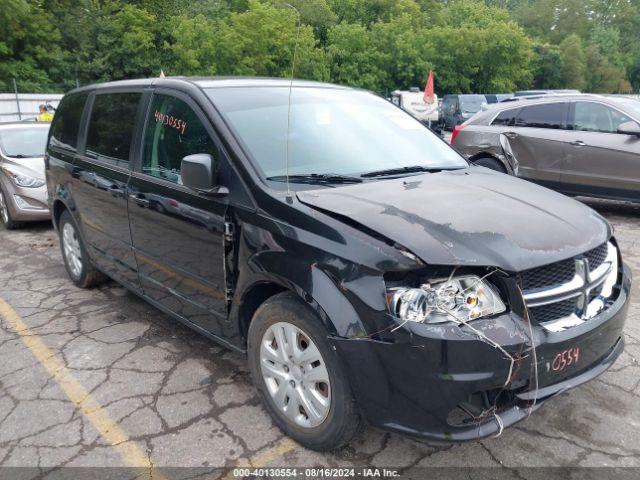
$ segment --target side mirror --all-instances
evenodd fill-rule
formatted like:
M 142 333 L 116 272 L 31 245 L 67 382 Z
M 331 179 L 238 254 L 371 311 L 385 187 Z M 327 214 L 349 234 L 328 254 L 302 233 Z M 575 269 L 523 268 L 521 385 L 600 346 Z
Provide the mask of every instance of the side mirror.
M 640 137 L 640 125 L 634 121 L 629 121 L 619 125 L 617 129 L 617 133 L 620 134 L 630 135 Z
M 181 176 L 183 185 L 205 195 L 216 196 L 225 195 L 229 193 L 228 189 L 223 186 L 215 185 L 214 176 L 217 170 L 213 157 L 209 154 L 193 154 L 183 158 L 181 162 Z

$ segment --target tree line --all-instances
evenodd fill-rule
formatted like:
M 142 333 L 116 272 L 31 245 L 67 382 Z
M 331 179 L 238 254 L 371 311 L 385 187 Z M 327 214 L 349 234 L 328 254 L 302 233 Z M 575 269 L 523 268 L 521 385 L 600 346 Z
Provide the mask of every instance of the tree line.
M 78 85 L 110 80 L 165 75 L 239 75 L 289 77 L 293 48 L 298 35 L 296 77 L 356 86 L 387 94 L 396 88 L 423 87 L 429 69 L 434 71 L 437 93 L 499 93 L 528 88 L 577 88 L 589 92 L 626 93 L 640 90 L 640 1 L 634 0 L 287 0 L 103 0 L 1 0 L 0 5 L 0 91 L 12 91 L 14 77 L 21 92 L 65 91 Z

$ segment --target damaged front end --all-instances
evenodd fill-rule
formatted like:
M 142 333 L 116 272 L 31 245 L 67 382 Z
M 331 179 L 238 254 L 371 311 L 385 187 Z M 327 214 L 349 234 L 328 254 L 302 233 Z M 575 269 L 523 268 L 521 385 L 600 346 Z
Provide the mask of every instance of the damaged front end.
M 359 406 L 370 422 L 384 428 L 415 436 L 439 440 L 462 441 L 500 434 L 504 428 L 527 417 L 547 399 L 593 378 L 611 366 L 624 348 L 622 330 L 627 311 L 631 279 L 629 270 L 622 263 L 614 243 L 610 243 L 605 256 L 596 257 L 599 265 L 589 265 L 589 252 L 557 265 L 550 265 L 523 272 L 506 272 L 496 268 L 428 267 L 412 272 L 387 272 L 384 277 L 388 307 L 386 327 L 359 338 L 333 338 L 334 344 L 344 359 Z M 589 272 L 601 274 L 607 271 L 597 286 Z M 553 276 L 558 268 L 569 268 L 571 272 Z M 561 309 L 572 301 L 573 308 Z M 579 270 L 581 266 L 588 268 L 586 274 Z M 540 317 L 544 309 L 548 317 Z

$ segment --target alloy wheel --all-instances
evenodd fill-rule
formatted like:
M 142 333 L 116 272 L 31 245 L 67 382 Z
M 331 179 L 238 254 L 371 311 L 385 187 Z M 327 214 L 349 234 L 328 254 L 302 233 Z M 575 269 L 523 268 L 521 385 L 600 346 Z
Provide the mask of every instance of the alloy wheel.
M 2 219 L 2 220 L 5 224 L 9 223 L 9 215 L 8 208 L 5 200 L 4 195 L 1 190 L 0 193 L 0 215 Z
M 263 335 L 260 350 L 260 367 L 266 387 L 277 408 L 293 423 L 302 428 L 313 428 L 323 423 L 329 413 L 331 405 L 331 385 L 326 364 L 317 346 L 304 331 L 292 324 L 285 322 L 279 322 L 270 326 Z
M 62 239 L 64 255 L 71 274 L 76 279 L 80 277 L 82 270 L 82 254 L 79 239 L 76 231 L 74 227 L 71 223 L 65 223 L 62 232 Z

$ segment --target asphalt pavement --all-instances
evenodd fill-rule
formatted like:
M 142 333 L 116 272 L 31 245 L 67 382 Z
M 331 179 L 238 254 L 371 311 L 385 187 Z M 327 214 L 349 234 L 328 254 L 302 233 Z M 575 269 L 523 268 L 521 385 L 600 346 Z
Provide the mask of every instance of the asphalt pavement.
M 113 476 L 117 478 L 233 477 L 235 467 L 386 467 L 409 478 L 428 478 L 426 467 L 453 467 L 440 471 L 456 477 L 467 466 L 466 478 L 549 478 L 547 472 L 523 467 L 601 467 L 591 471 L 601 479 L 602 467 L 640 467 L 640 281 L 635 282 L 626 330 L 626 350 L 612 369 L 594 381 L 552 399 L 533 416 L 494 438 L 462 444 L 439 444 L 419 441 L 367 427 L 348 446 L 336 452 L 318 453 L 304 449 L 282 435 L 264 411 L 251 384 L 243 355 L 224 349 L 188 329 L 111 281 L 95 290 L 79 290 L 69 280 L 64 269 L 55 232 L 46 222 L 14 231 L 0 231 L 0 478 L 69 478 Z M 640 205 L 598 201 L 587 202 L 612 222 L 626 261 L 640 280 Z M 628 469 L 621 473 L 635 476 L 640 470 Z M 70 467 L 104 467 L 98 471 Z

